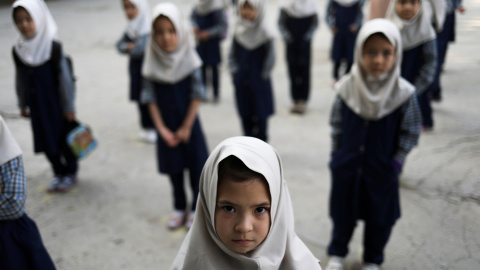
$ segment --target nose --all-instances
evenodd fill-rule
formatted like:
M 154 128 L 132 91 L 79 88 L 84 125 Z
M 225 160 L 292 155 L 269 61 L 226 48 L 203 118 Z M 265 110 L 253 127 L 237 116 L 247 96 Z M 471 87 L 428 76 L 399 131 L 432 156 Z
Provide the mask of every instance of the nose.
M 235 226 L 235 230 L 238 232 L 245 233 L 249 232 L 253 230 L 253 224 L 251 221 L 250 217 L 246 216 L 241 216 L 243 217 L 240 217 Z

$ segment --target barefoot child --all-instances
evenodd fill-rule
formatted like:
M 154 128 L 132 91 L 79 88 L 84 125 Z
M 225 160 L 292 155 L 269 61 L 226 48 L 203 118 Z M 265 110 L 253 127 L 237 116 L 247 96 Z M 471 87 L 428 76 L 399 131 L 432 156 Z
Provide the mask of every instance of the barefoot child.
M 71 189 L 77 181 L 78 160 L 66 143 L 66 133 L 75 126 L 74 89 L 73 79 L 68 69 L 67 62 L 63 54 L 62 47 L 56 39 L 57 26 L 47 7 L 46 3 L 42 0 L 18 0 L 13 3 L 13 15 L 14 23 L 21 34 L 12 51 L 16 67 L 16 89 L 21 116 L 30 118 L 33 132 L 34 146 L 35 153 L 44 152 L 53 169 L 54 177 L 47 189 L 48 192 L 65 192 Z
M 343 270 L 343 259 L 348 253 L 348 246 L 358 219 L 365 221 L 363 263 L 363 269 L 378 270 L 384 259 L 383 252 L 395 223 L 400 216 L 399 191 L 399 174 L 408 152 L 417 144 L 420 131 L 420 115 L 413 86 L 400 76 L 400 62 L 402 58 L 402 45 L 399 31 L 393 23 L 384 19 L 374 19 L 364 24 L 359 33 L 355 47 L 355 63 L 350 74 L 346 75 L 334 86 L 338 95 L 333 106 L 330 123 L 332 127 L 332 157 L 329 165 L 331 172 L 330 215 L 333 222 L 333 231 L 327 254 L 331 257 L 326 270 Z
M 283 270 L 298 269 L 321 270 L 319 262 L 296 234 L 294 228 L 294 213 L 288 189 L 282 173 L 283 171 L 280 157 L 274 148 L 259 139 L 248 137 L 234 137 L 225 140 L 215 148 L 205 164 L 200 181 L 200 196 L 198 201 L 197 216 L 180 249 L 171 268 L 175 270 L 183 269 L 210 270 L 270 269 Z
M 203 166 L 208 156 L 206 143 L 197 114 L 201 101 L 204 97 L 205 91 L 201 78 L 200 68 L 202 63 L 195 49 L 193 34 L 188 27 L 179 9 L 173 3 L 161 3 L 156 6 L 153 13 L 152 32 L 147 47 L 142 72 L 145 79 L 144 101 L 148 104 L 153 121 L 160 136 L 157 142 L 157 156 L 159 172 L 169 175 L 173 189 L 174 201 L 174 211 L 168 222 L 168 227 L 172 229 L 182 226 L 186 219 L 186 226 L 189 227 L 193 221 L 198 193 L 199 178 Z M 187 204 L 184 186 L 184 168 L 189 169 L 190 183 L 193 196 L 190 213 L 186 216 Z
M 155 143 L 157 138 L 155 128 L 150 116 L 147 105 L 140 102 L 140 95 L 142 88 L 143 81 L 141 73 L 145 49 L 151 26 L 150 12 L 147 0 L 123 0 L 123 4 L 126 15 L 129 21 L 126 29 L 122 37 L 117 43 L 117 49 L 120 53 L 129 55 L 130 94 L 129 95 L 130 100 L 137 102 L 140 116 L 140 122 L 142 129 L 140 135 L 140 139 L 146 142 Z

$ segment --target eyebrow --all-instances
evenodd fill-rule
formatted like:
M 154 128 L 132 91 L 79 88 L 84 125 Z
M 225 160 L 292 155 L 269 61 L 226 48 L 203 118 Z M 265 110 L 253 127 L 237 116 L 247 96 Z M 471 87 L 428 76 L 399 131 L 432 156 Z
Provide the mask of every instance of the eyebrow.
M 218 203 L 216 204 L 227 205 L 238 206 L 238 205 L 234 203 L 227 200 L 221 200 L 216 202 Z M 266 201 L 264 202 L 263 202 L 253 205 L 256 207 L 267 207 L 271 206 L 270 202 Z

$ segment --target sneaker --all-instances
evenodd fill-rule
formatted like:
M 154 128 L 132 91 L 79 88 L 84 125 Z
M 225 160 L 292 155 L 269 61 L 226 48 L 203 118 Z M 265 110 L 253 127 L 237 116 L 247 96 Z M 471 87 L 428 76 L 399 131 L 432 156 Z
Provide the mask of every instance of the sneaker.
M 145 133 L 144 141 L 148 143 L 156 143 L 157 139 L 157 134 L 156 130 L 152 129 L 148 130 L 146 130 Z
M 47 192 L 52 193 L 57 191 L 58 187 L 61 182 L 61 177 L 59 176 L 55 176 L 50 184 L 47 188 Z
M 364 270 L 378 270 L 380 269 L 379 266 L 380 265 L 369 263 L 367 263 L 363 265 L 361 269 Z
M 185 225 L 188 228 L 186 229 L 190 229 L 193 223 L 195 215 L 195 211 L 192 211 L 188 216 L 187 221 Z
M 343 264 L 344 258 L 336 256 L 331 256 L 325 269 L 326 270 L 343 270 Z
M 77 180 L 77 176 L 75 175 L 70 174 L 68 175 L 63 177 L 60 183 L 57 188 L 58 191 L 61 192 L 67 192 L 72 189 L 74 185 L 75 185 Z
M 179 210 L 175 210 L 170 216 L 168 221 L 167 224 L 168 228 L 171 229 L 171 230 L 176 229 L 183 225 L 185 218 L 185 211 Z

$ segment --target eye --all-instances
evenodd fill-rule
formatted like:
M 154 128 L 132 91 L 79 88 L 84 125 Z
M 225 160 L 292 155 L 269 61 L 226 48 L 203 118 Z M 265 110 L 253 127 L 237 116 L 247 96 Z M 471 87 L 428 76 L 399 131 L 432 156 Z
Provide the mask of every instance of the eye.
M 393 55 L 393 52 L 389 50 L 388 51 L 384 51 L 383 55 L 385 56 L 383 57 L 389 57 Z
M 235 212 L 235 208 L 231 206 L 223 206 L 222 208 L 227 212 L 231 213 Z
M 265 207 L 259 207 L 255 209 L 255 213 L 257 213 L 261 214 L 266 212 L 269 210 Z

